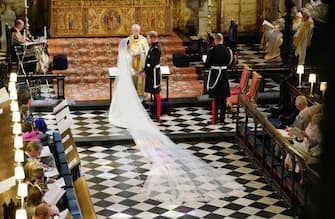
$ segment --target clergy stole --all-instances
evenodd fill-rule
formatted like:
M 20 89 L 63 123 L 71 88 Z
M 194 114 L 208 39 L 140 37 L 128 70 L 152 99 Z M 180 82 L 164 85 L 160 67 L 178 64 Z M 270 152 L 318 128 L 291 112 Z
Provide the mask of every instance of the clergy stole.
M 132 34 L 129 38 L 129 43 L 130 49 L 132 54 L 136 54 L 139 56 L 133 56 L 132 62 L 132 66 L 135 71 L 139 71 L 143 70 L 144 67 L 145 57 L 146 54 L 148 49 L 147 43 L 145 37 L 144 37 L 140 35 L 135 39 L 133 35 Z

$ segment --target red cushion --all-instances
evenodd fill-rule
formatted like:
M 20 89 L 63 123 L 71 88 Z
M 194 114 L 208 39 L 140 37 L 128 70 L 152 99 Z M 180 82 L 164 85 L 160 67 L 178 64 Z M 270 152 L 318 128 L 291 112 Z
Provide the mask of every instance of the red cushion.
M 239 87 L 230 87 L 230 94 L 232 95 L 236 95 L 241 93 L 241 88 Z
M 229 101 L 231 105 L 237 105 L 238 103 L 238 95 L 232 95 L 227 99 L 228 103 Z

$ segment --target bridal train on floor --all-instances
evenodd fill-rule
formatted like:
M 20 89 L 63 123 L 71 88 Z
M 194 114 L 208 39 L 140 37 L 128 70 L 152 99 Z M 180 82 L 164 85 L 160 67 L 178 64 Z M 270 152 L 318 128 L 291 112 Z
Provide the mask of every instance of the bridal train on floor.
M 143 192 L 147 197 L 164 202 L 169 202 L 172 204 L 179 204 L 190 201 L 199 201 L 206 202 L 223 198 L 234 194 L 234 192 L 243 191 L 244 186 L 235 181 L 235 177 L 224 174 L 221 170 L 210 166 L 199 158 L 195 156 L 190 152 L 177 145 L 166 136 L 160 132 L 159 128 L 152 122 L 147 112 L 143 106 L 138 96 L 131 77 L 134 73 L 131 67 L 131 57 L 129 54 L 127 46 L 127 39 L 122 39 L 119 45 L 118 63 L 117 68 L 118 76 L 115 82 L 115 87 L 109 112 L 109 119 L 110 123 L 116 126 L 122 127 L 128 130 L 142 155 L 151 162 L 151 168 L 144 183 Z

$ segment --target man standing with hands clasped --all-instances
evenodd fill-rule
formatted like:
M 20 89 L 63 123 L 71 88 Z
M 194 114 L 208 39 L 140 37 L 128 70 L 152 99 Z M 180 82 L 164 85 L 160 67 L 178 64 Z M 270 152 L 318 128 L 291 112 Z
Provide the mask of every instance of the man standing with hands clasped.
M 161 49 L 158 40 L 158 33 L 154 31 L 150 31 L 147 36 L 150 47 L 146 58 L 144 70 L 145 74 L 145 92 L 149 93 L 154 96 L 155 110 L 155 117 L 158 121 L 160 120 L 161 108 L 161 99 L 160 95 L 161 87 L 161 80 L 162 78 L 160 69 L 160 65 Z
M 135 87 L 140 98 L 144 98 L 144 77 L 141 73 L 143 70 L 145 66 L 144 67 L 145 58 L 147 54 L 149 48 L 148 43 L 146 38 L 140 34 L 140 25 L 138 24 L 133 24 L 132 27 L 132 33 L 133 34 L 128 37 L 129 42 L 129 46 L 132 57 L 132 67 L 135 71 L 137 74 L 133 76 Z
M 227 72 L 228 67 L 233 63 L 234 57 L 231 49 L 223 45 L 223 35 L 219 33 L 215 35 L 215 39 L 214 41 L 215 45 L 208 53 L 205 68 L 209 69 L 209 73 L 207 83 L 207 88 L 210 98 L 213 98 L 212 105 L 212 119 L 211 123 L 215 125 L 218 121 L 218 113 L 220 107 L 220 117 L 219 122 L 224 123 L 226 108 L 226 98 L 230 96 L 230 90 Z

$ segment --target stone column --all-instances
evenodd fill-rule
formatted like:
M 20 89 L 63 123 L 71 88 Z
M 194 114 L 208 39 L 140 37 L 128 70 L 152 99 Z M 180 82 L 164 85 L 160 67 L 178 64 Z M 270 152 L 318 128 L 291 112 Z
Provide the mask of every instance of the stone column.
M 16 18 L 16 14 L 15 13 L 12 9 L 12 6 L 15 1 L 16 0 L 3 0 L 4 6 L 5 4 L 5 9 L 3 13 L 1 15 L 1 26 L 2 30 L 1 41 L 1 50 L 6 51 L 7 46 L 6 43 L 6 38 L 5 25 L 7 22 L 10 27 L 13 26 Z

